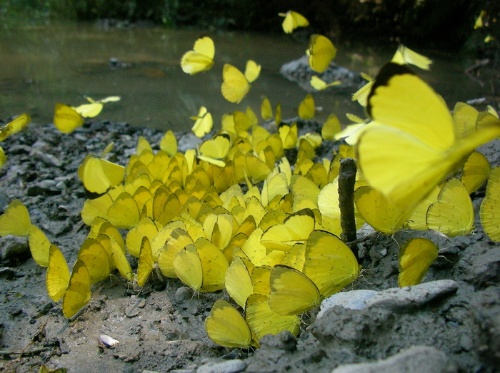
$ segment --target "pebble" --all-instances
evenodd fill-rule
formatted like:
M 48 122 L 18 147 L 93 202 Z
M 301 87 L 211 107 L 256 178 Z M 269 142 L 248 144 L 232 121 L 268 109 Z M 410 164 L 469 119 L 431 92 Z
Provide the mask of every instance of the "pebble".
M 191 288 L 184 286 L 182 286 L 177 289 L 175 293 L 175 301 L 178 303 L 191 299 L 192 295 L 193 297 L 193 292 Z
M 408 349 L 401 352 L 385 360 L 378 361 L 371 363 L 349 364 L 340 366 L 334 369 L 331 373 L 371 373 L 375 372 L 394 373 L 406 372 L 419 373 L 450 373 L 459 372 L 456 364 L 448 358 L 446 354 L 432 347 L 424 346 L 413 346 Z
M 196 372 L 199 373 L 235 373 L 240 372 L 246 369 L 247 365 L 245 362 L 239 359 L 230 360 L 221 362 L 216 361 L 207 363 L 199 367 Z

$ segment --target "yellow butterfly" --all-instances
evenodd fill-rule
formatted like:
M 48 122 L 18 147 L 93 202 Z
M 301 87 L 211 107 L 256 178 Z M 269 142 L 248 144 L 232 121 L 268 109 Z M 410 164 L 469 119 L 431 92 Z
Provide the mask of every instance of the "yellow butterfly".
M 69 283 L 64 295 L 62 307 L 64 316 L 69 319 L 76 315 L 86 304 L 88 304 L 91 298 L 90 278 L 88 270 L 84 262 L 78 259 L 74 264 Z
M 204 71 L 210 70 L 214 64 L 215 49 L 213 40 L 209 36 L 205 36 L 196 40 L 194 45 L 193 50 L 187 52 L 182 56 L 181 61 L 181 67 L 184 72 L 188 74 L 193 75 L 198 73 Z
M 219 167 L 224 167 L 226 164 L 224 160 L 229 152 L 230 146 L 230 136 L 223 134 L 215 136 L 211 139 L 204 141 L 199 148 L 199 153 L 197 157 L 199 159 L 215 165 Z
M 112 254 L 110 259 L 114 268 L 118 269 L 119 273 L 126 279 L 129 281 L 133 281 L 133 273 L 129 261 L 128 261 L 123 248 L 117 241 L 113 236 L 110 236 L 111 250 Z
M 25 205 L 21 201 L 16 199 L 11 202 L 7 207 L 4 213 L 0 217 L 0 237 L 8 235 L 21 236 L 28 236 L 30 231 L 31 225 L 31 221 L 29 212 Z
M 62 252 L 55 245 L 51 245 L 49 253 L 49 262 L 46 274 L 46 284 L 49 297 L 56 303 L 63 298 L 63 313 L 66 318 L 70 318 L 77 314 L 90 300 L 91 296 L 90 279 L 89 273 L 85 264 L 82 260 L 77 260 L 70 276 L 69 268 Z
M 137 224 L 140 219 L 140 212 L 136 202 L 127 192 L 123 192 L 113 201 L 107 210 L 106 216 L 110 223 L 119 228 L 124 228 L 129 229 L 133 227 Z M 83 215 L 83 209 L 82 212 Z
M 142 245 L 143 245 L 143 238 L 147 236 L 150 241 L 157 235 L 159 230 L 159 226 L 150 218 L 147 217 L 140 220 L 133 228 L 128 231 L 126 238 L 126 245 L 128 253 L 134 257 L 139 258 Z
M 357 143 L 358 164 L 364 176 L 370 185 L 384 194 L 386 198 L 405 209 L 412 209 L 466 157 L 478 146 L 500 136 L 500 121 L 495 118 L 488 118 L 483 125 L 477 125 L 475 131 L 462 137 L 457 136 L 454 123 L 448 109 L 441 98 L 425 83 L 404 66 L 389 62 L 380 72 L 376 79 L 368 100 L 368 113 L 377 124 L 364 130 Z
M 246 321 L 234 307 L 226 301 L 219 298 L 214 304 L 209 315 L 205 321 L 205 328 L 210 339 L 222 346 L 230 348 L 247 348 L 255 344 L 252 340 L 252 333 Z
M 84 119 L 76 110 L 69 106 L 61 103 L 57 103 L 55 107 L 55 112 L 53 121 L 55 126 L 60 132 L 68 134 L 73 132 L 76 129 L 80 127 L 84 124 Z
M 205 292 L 210 292 L 220 290 L 224 287 L 225 273 L 228 267 L 227 260 L 221 251 L 213 244 L 205 238 L 199 238 L 194 245 L 188 245 L 177 253 L 173 261 L 175 271 L 179 279 L 196 291 Z
M 221 88 L 222 96 L 228 101 L 234 103 L 239 103 L 246 95 L 249 92 L 252 82 L 256 80 L 260 74 L 261 66 L 256 63 L 252 60 L 248 60 L 246 66 L 245 72 L 244 74 L 234 66 L 230 64 L 225 64 L 223 68 L 223 82 Z
M 4 141 L 4 140 L 13 135 L 23 130 L 31 121 L 29 114 L 23 113 L 2 127 L 0 127 L 0 142 Z
M 481 187 L 488 178 L 491 170 L 491 167 L 486 157 L 481 153 L 474 151 L 468 158 L 463 167 L 462 174 L 460 179 L 466 188 L 468 193 L 470 194 L 474 192 Z
M 481 204 L 480 211 L 480 215 L 481 223 L 485 232 L 492 241 L 500 242 L 500 215 L 498 212 L 500 209 L 500 167 L 495 167 L 490 174 L 486 190 L 486 195 Z
M 474 211 L 472 202 L 467 190 L 460 180 L 453 178 L 448 181 L 443 187 L 440 192 L 437 201 L 428 207 L 426 218 L 428 228 L 438 231 L 448 236 L 452 237 L 460 235 L 466 235 L 472 231 L 474 220 Z
M 179 228 L 175 228 L 171 233 L 170 238 L 166 243 L 164 247 L 159 254 L 158 259 L 158 266 L 161 272 L 165 277 L 172 278 L 177 278 L 173 262 L 175 257 L 177 253 L 189 245 L 194 245 L 194 242 L 190 235 L 183 229 Z
M 438 255 L 438 248 L 432 241 L 422 238 L 415 238 L 406 242 L 401 249 L 399 257 L 399 262 L 400 272 L 398 278 L 398 283 L 400 287 L 416 285 L 420 283 L 430 266 L 434 262 Z
M 308 238 L 306 245 L 305 260 L 304 267 L 302 271 L 308 278 L 312 280 L 317 287 L 322 297 L 326 298 L 333 294 L 338 292 L 358 278 L 360 267 L 351 249 L 336 236 L 326 231 L 314 230 Z
M 198 115 L 190 118 L 196 121 L 195 122 L 192 128 L 193 133 L 198 137 L 201 138 L 210 132 L 213 126 L 213 121 L 211 113 L 208 112 L 206 106 L 201 106 L 199 110 Z
M 403 45 L 400 45 L 394 55 L 391 61 L 392 62 L 402 65 L 407 64 L 411 64 L 420 68 L 424 70 L 429 70 L 432 63 L 432 61 L 426 57 L 408 48 Z
M 269 250 L 278 250 L 289 251 L 294 244 L 300 242 L 305 242 L 315 227 L 315 220 L 313 212 L 309 209 L 303 209 L 287 217 L 282 224 L 278 224 L 270 227 L 264 232 L 261 238 L 261 243 Z
M 298 135 L 298 131 L 296 123 L 291 124 L 293 125 L 283 124 L 279 125 L 278 130 L 279 135 L 283 143 L 283 147 L 286 151 L 288 149 L 293 149 L 296 147 L 297 143 Z
M 250 262 L 247 264 L 239 257 L 234 257 L 225 274 L 225 286 L 226 290 L 231 297 L 240 307 L 244 308 L 247 299 L 253 292 L 253 287 L 248 266 L 253 267 Z
M 341 127 L 340 122 L 338 118 L 335 114 L 330 114 L 327 119 L 324 123 L 321 130 L 321 136 L 322 136 L 324 140 L 329 140 L 331 141 L 335 140 L 335 135 L 341 131 Z
M 87 155 L 78 169 L 78 175 L 86 190 L 94 193 L 103 194 L 110 188 L 122 182 L 125 174 L 125 168 L 122 166 L 92 155 Z
M 271 289 L 269 296 L 269 306 L 271 310 L 281 315 L 298 315 L 320 305 L 321 299 L 321 295 L 316 285 L 306 275 L 294 268 L 279 265 L 274 267 L 271 271 L 270 283 Z
M 354 197 L 357 210 L 363 219 L 377 231 L 387 234 L 392 234 L 401 229 L 412 213 L 412 210 L 406 210 L 401 208 L 388 199 L 379 191 L 369 186 L 361 186 L 355 190 Z
M 84 118 L 92 118 L 97 116 L 103 109 L 104 103 L 111 102 L 116 102 L 122 99 L 118 96 L 110 96 L 103 99 L 96 101 L 89 97 L 85 98 L 91 103 L 87 104 L 83 104 L 77 107 L 74 107 L 74 110 Z
M 91 284 L 94 284 L 107 278 L 111 272 L 111 267 L 109 254 L 98 240 L 91 238 L 87 238 L 82 245 L 78 253 L 77 259 L 85 263 L 87 268 Z
M 2 168 L 4 164 L 5 164 L 7 160 L 7 156 L 6 156 L 4 151 L 2 147 L 0 147 L 0 168 Z
M 314 89 L 319 90 L 323 90 L 329 87 L 340 85 L 342 82 L 337 80 L 330 83 L 327 83 L 323 80 L 317 76 L 315 76 L 315 75 L 311 77 L 310 84 Z
M 296 337 L 300 329 L 300 318 L 295 315 L 279 315 L 270 308 L 267 296 L 260 294 L 253 294 L 249 296 L 245 309 L 246 316 L 245 317 L 248 324 L 257 341 L 261 339 L 264 336 L 269 334 L 276 335 L 286 330 Z
M 151 273 L 153 270 L 155 265 L 153 259 L 150 241 L 148 237 L 144 236 L 142 240 L 141 245 L 138 265 L 137 272 L 137 282 L 138 286 L 143 287 L 146 283 L 149 278 Z
M 273 119 L 273 114 L 272 107 L 270 101 L 267 97 L 263 97 L 261 105 L 261 116 L 264 120 L 268 121 Z
M 318 34 L 311 35 L 311 37 L 308 50 L 306 52 L 308 56 L 309 65 L 314 72 L 320 73 L 324 72 L 327 68 L 336 55 L 336 49 L 332 42 L 326 37 Z
M 35 262 L 39 265 L 43 267 L 47 267 L 49 258 L 49 251 L 51 243 L 43 232 L 39 228 L 32 224 L 29 231 L 29 243 L 30 251 Z
M 298 112 L 298 114 L 301 119 L 308 120 L 314 118 L 315 110 L 315 104 L 313 96 L 311 94 L 307 94 L 304 99 L 303 99 L 299 105 Z
M 289 10 L 285 13 L 279 13 L 279 16 L 284 17 L 282 25 L 283 31 L 288 34 L 292 33 L 296 28 L 301 27 L 307 27 L 309 24 L 308 20 L 302 15 L 294 11 Z
M 164 135 L 161 140 L 160 143 L 160 149 L 164 151 L 170 156 L 174 156 L 177 152 L 178 147 L 177 140 L 173 131 L 172 130 L 168 130 Z

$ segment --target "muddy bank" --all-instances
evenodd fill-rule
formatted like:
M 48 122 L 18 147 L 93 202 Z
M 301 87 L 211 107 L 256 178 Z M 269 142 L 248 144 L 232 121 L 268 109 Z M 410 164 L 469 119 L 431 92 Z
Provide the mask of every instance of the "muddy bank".
M 348 296 L 353 301 L 359 289 L 376 291 L 377 302 L 362 298 L 355 308 L 344 303 L 325 311 L 323 316 L 316 319 L 317 310 L 304 316 L 300 335 L 296 338 L 286 333 L 265 337 L 257 351 L 230 350 L 216 346 L 206 335 L 203 324 L 215 300 L 224 294 L 194 294 L 177 280 L 167 280 L 162 286 L 151 282 L 141 290 L 116 275 L 94 286 L 91 303 L 75 321 L 69 322 L 63 317 L 60 304 L 55 304 L 49 299 L 45 287 L 45 270 L 32 261 L 26 240 L 12 237 L 0 238 L 1 268 L 0 338 L 2 359 L 0 365 L 3 371 L 35 371 L 42 363 L 52 368 L 63 367 L 73 372 L 111 371 L 115 372 L 168 371 L 259 371 L 328 372 L 341 365 L 353 363 L 374 363 L 388 358 L 374 367 L 400 370 L 402 366 L 417 367 L 426 372 L 435 371 L 494 372 L 500 364 L 499 346 L 500 336 L 500 245 L 491 242 L 476 221 L 476 230 L 468 237 L 439 238 L 440 256 L 432 266 L 423 283 L 438 285 L 423 289 L 424 297 L 414 297 L 416 290 L 386 291 L 397 286 L 399 245 L 416 232 L 402 231 L 392 237 L 369 232 L 361 242 L 362 276 L 344 291 L 352 291 Z M 69 263 L 74 263 L 77 251 L 89 231 L 80 219 L 80 211 L 87 196 L 75 172 L 87 153 L 99 154 L 111 141 L 115 143 L 111 160 L 124 165 L 134 152 L 138 137 L 145 136 L 156 150 L 163 132 L 116 123 L 101 122 L 83 127 L 70 136 L 58 133 L 51 125 L 30 127 L 3 144 L 9 162 L 0 171 L 0 212 L 13 199 L 20 198 L 29 209 L 32 219 L 63 252 Z M 493 165 L 500 165 L 500 140 L 482 149 Z M 97 341 L 102 333 L 120 341 L 113 349 Z M 193 146 L 193 136 L 179 133 L 181 147 Z M 356 366 L 337 371 L 365 372 L 366 366 Z M 474 194 L 474 204 L 478 209 L 484 190 Z M 321 155 L 331 157 L 331 143 Z M 436 280 L 452 280 L 443 284 Z M 133 269 L 138 264 L 132 260 Z

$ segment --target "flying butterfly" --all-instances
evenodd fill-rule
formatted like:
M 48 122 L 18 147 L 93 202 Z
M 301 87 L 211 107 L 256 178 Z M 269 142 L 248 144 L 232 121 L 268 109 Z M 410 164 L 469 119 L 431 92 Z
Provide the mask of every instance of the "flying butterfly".
M 182 56 L 181 61 L 181 67 L 184 72 L 188 74 L 193 75 L 205 71 L 210 70 L 214 64 L 215 49 L 213 40 L 209 36 L 205 36 L 197 39 L 194 45 L 193 50 L 187 52 Z
M 304 16 L 297 12 L 290 10 L 285 13 L 279 13 L 279 17 L 284 17 L 282 24 L 283 31 L 288 34 L 292 33 L 296 28 L 301 27 L 307 27 L 309 24 L 308 20 Z
M 403 208 L 412 209 L 439 183 L 451 172 L 478 146 L 500 136 L 500 120 L 491 115 L 471 133 L 465 134 L 461 137 L 457 136 L 455 125 L 448 109 L 442 99 L 428 85 L 415 75 L 406 66 L 390 63 L 381 68 L 368 98 L 368 113 L 377 124 L 365 129 L 358 140 L 357 145 L 358 164 L 364 176 L 370 185 L 384 194 L 387 198 Z
M 306 52 L 308 56 L 309 65 L 314 72 L 320 73 L 324 72 L 327 68 L 332 60 L 335 58 L 337 50 L 331 41 L 326 37 L 319 34 L 315 34 L 311 36 L 308 50 Z
M 61 132 L 67 134 L 71 133 L 75 130 L 80 127 L 84 124 L 84 119 L 75 109 L 70 106 L 60 103 L 55 104 L 55 111 L 53 121 L 56 128 Z
M 244 74 L 236 67 L 230 64 L 225 64 L 223 68 L 223 82 L 221 86 L 221 93 L 226 100 L 233 103 L 239 103 L 244 98 L 251 88 L 251 83 L 255 81 L 260 74 L 261 66 L 252 60 L 248 60 L 246 66 L 245 72 Z

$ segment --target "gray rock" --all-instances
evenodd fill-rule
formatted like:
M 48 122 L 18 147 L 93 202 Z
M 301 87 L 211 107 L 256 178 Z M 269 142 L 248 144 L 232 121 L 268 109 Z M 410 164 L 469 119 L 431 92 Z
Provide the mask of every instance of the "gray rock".
M 366 301 L 373 297 L 378 292 L 371 290 L 352 290 L 354 291 L 342 292 L 335 294 L 330 297 L 323 300 L 321 304 L 319 313 L 317 314 L 317 318 L 322 317 L 327 310 L 335 306 L 340 306 L 349 309 L 358 310 L 362 309 L 366 307 Z
M 432 347 L 424 346 L 414 346 L 387 359 L 371 363 L 350 364 L 340 366 L 334 369 L 331 373 L 373 373 L 377 372 L 392 373 L 410 372 L 413 373 L 448 373 L 459 372 L 456 364 L 448 358 L 446 354 Z
M 233 359 L 235 360 L 231 360 L 220 362 L 221 361 L 210 362 L 201 366 L 197 369 L 197 373 L 236 373 L 245 370 L 247 365 L 244 361 L 237 359 Z
M 402 288 L 393 288 L 381 291 L 373 296 L 365 302 L 367 307 L 377 306 L 393 310 L 403 309 L 421 306 L 429 302 L 457 291 L 458 283 L 452 280 L 439 280 Z
M 313 75 L 317 76 L 328 83 L 335 81 L 342 81 L 341 85 L 328 88 L 337 91 L 348 91 L 350 92 L 359 88 L 366 83 L 359 75 L 343 67 L 341 67 L 332 62 L 323 73 L 315 73 L 310 67 L 308 61 L 308 56 L 306 54 L 300 58 L 289 62 L 282 65 L 280 72 L 285 78 L 298 84 L 303 89 L 308 92 L 317 92 L 310 84 L 310 80 Z

